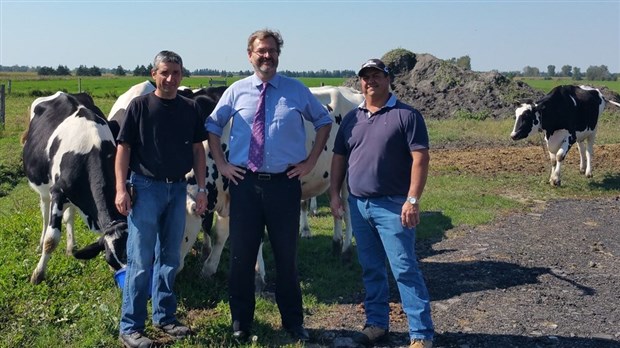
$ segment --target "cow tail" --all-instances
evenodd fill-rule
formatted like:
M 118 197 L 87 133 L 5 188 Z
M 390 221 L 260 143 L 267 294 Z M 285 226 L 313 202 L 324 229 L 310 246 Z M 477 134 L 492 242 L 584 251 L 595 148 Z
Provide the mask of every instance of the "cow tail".
M 30 121 L 31 121 L 30 119 L 25 130 L 22 134 L 20 138 L 20 142 L 22 146 L 24 145 L 27 140 L 30 125 Z M 30 106 L 28 109 L 28 114 L 30 114 Z

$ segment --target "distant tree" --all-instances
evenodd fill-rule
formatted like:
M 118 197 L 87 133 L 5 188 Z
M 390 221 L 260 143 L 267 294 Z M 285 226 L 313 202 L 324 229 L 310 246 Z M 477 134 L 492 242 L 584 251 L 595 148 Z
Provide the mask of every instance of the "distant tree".
M 471 70 L 471 58 L 467 55 L 457 58 L 456 65 L 461 67 L 465 69 L 466 70 Z
M 599 81 L 612 80 L 612 76 L 610 72 L 608 71 L 608 67 L 604 65 L 600 65 L 602 66 L 590 66 L 586 71 L 586 79 L 588 80 Z
M 102 73 L 99 67 L 95 66 L 92 66 L 92 67 L 88 69 L 88 76 L 102 76 Z
M 124 68 L 120 65 L 118 65 L 116 69 L 113 69 L 113 74 L 117 76 L 126 76 L 126 72 Z
M 38 69 L 37 74 L 40 76 L 48 76 L 55 75 L 55 73 L 56 73 L 54 69 L 50 67 L 43 66 Z
M 60 76 L 67 76 L 71 75 L 71 71 L 70 70 L 67 66 L 59 65 L 55 73 Z
M 548 65 L 547 68 L 547 75 L 550 77 L 554 77 L 555 75 L 555 69 L 556 69 L 555 65 Z
M 16 65 L 10 66 L 4 66 L 0 65 L 0 71 L 13 72 L 24 72 L 33 71 L 31 67 L 25 66 L 20 66 Z M 33 70 L 38 72 L 39 69 L 37 68 Z
M 581 69 L 577 67 L 573 67 L 572 76 L 572 80 L 576 80 L 577 81 L 582 80 L 582 74 L 580 70 Z
M 143 65 L 139 66 L 136 66 L 136 67 L 133 72 L 133 75 L 136 76 L 150 76 L 150 70 L 149 70 Z
M 76 70 L 75 74 L 77 75 L 75 76 L 88 76 L 89 72 L 89 69 L 84 65 L 80 65 Z
M 540 72 L 538 68 L 529 66 L 527 66 L 523 68 L 523 76 L 528 77 L 536 77 L 540 76 Z
M 184 67 L 183 68 L 183 74 L 182 72 L 183 77 L 190 77 L 191 75 L 190 71 Z
M 563 65 L 561 69 L 561 75 L 565 77 L 569 77 L 572 76 L 572 67 L 569 65 Z

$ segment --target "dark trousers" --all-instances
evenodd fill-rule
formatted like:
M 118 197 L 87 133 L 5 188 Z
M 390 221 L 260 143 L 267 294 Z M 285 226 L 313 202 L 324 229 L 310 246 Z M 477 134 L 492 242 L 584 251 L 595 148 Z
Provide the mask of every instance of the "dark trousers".
M 229 282 L 229 303 L 233 322 L 238 321 L 240 330 L 250 331 L 253 322 L 255 306 L 255 287 L 254 282 L 255 266 L 258 250 L 266 228 L 274 256 L 276 271 L 276 300 L 281 316 L 282 324 L 285 328 L 303 324 L 302 298 L 297 269 L 297 244 L 298 240 L 301 191 L 300 181 L 296 178 L 290 179 L 283 174 L 268 175 L 253 173 L 248 170 L 238 185 L 230 184 L 231 203 L 230 208 L 230 248 L 231 252 Z

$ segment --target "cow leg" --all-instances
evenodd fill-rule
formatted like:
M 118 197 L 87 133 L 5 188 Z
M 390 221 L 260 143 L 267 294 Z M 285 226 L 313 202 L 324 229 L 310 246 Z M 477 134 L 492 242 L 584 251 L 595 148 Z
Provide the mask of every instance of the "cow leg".
M 42 253 L 39 261 L 31 277 L 31 282 L 34 284 L 38 284 L 44 280 L 46 267 L 52 253 L 58 245 L 60 239 L 62 218 L 63 214 L 62 203 L 62 199 L 56 198 L 52 202 L 49 222 L 43 239 Z
M 201 272 L 201 276 L 204 278 L 208 278 L 215 274 L 219 265 L 221 255 L 230 232 L 229 229 L 229 218 L 218 215 L 216 221 L 215 228 L 216 234 L 215 243 L 212 247 L 212 251 L 207 259 L 204 263 Z
M 351 261 L 352 255 L 351 243 L 352 241 L 352 231 L 348 201 L 348 191 L 345 185 L 341 191 L 341 195 L 344 212 L 341 218 L 334 218 L 334 228 L 332 244 L 332 253 L 335 255 L 340 254 L 342 261 L 347 263 Z M 343 221 L 344 223 L 344 230 L 343 227 Z
M 312 216 L 317 216 L 318 214 L 318 206 L 317 197 L 312 197 L 311 199 L 310 197 L 309 211 Z
M 212 244 L 210 234 L 211 230 L 213 226 L 214 212 L 207 212 L 202 219 L 202 228 L 204 237 L 203 240 L 203 245 L 201 251 L 201 258 L 203 261 L 208 258 L 212 251 Z
M 63 221 L 66 227 L 66 239 L 67 237 L 66 253 L 68 255 L 72 255 L 75 247 L 74 229 L 75 215 L 75 207 L 70 203 L 64 212 L 63 217 Z
M 580 172 L 585 173 L 586 177 L 591 178 L 592 176 L 593 147 L 595 135 L 591 134 L 582 142 L 578 143 L 578 147 L 580 152 Z M 584 157 L 586 162 L 584 164 Z M 584 156 L 585 152 L 585 158 Z
M 42 219 L 42 229 L 40 238 L 39 243 L 36 249 L 36 253 L 42 253 L 43 249 L 44 240 L 49 221 L 49 213 L 51 208 L 50 205 L 50 198 L 48 194 L 40 194 L 40 207 Z
M 266 275 L 264 260 L 263 255 L 263 242 L 261 242 L 259 248 L 257 256 L 257 261 L 255 267 L 255 294 L 261 294 L 264 289 L 266 285 L 265 277 Z
M 561 166 L 562 161 L 558 158 L 558 156 L 550 152 L 551 168 L 551 173 L 550 177 L 549 182 L 552 186 L 561 186 L 561 178 L 560 174 Z
M 311 236 L 311 232 L 309 226 L 309 221 L 308 217 L 310 204 L 310 199 L 306 200 L 302 200 L 301 202 L 300 217 L 300 233 L 302 238 L 310 238 Z
M 202 221 L 201 217 L 191 213 L 186 212 L 186 220 L 184 232 L 184 236 L 182 240 L 180 256 L 180 262 L 177 274 L 183 269 L 184 265 L 184 260 L 186 256 L 189 252 L 193 246 L 197 238 L 200 229 Z
M 348 201 L 346 198 L 343 202 L 345 212 L 343 217 L 345 225 L 344 235 L 342 241 L 342 249 L 341 258 L 343 262 L 347 263 L 351 262 L 353 254 L 352 245 L 352 231 L 351 218 Z M 346 187 L 344 190 L 346 191 Z

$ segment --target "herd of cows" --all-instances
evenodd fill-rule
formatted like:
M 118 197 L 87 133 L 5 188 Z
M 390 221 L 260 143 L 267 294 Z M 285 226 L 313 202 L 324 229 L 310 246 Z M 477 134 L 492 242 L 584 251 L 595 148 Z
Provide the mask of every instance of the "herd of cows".
M 31 277 L 31 282 L 36 284 L 44 280 L 46 266 L 60 239 L 62 222 L 66 225 L 67 252 L 81 259 L 91 259 L 103 251 L 107 263 L 117 271 L 126 265 L 127 220 L 115 209 L 114 160 L 116 152 L 115 137 L 124 119 L 124 111 L 133 98 L 154 91 L 152 82 L 146 81 L 132 87 L 117 99 L 108 117 L 95 105 L 93 99 L 86 94 L 70 94 L 58 92 L 52 96 L 37 98 L 30 107 L 30 123 L 23 139 L 23 164 L 30 186 L 39 194 L 43 226 L 39 243 L 40 259 Z M 510 136 L 515 141 L 543 131 L 553 165 L 550 180 L 551 185 L 560 185 L 560 167 L 569 149 L 576 141 L 581 158 L 580 168 L 589 178 L 592 174 L 592 151 L 598 119 L 604 108 L 606 100 L 598 90 L 584 86 L 558 86 L 538 102 L 524 102 L 517 108 L 515 126 Z M 181 255 L 181 263 L 195 242 L 201 227 L 206 232 L 203 253 L 209 253 L 201 271 L 201 276 L 208 277 L 216 272 L 228 233 L 229 198 L 228 191 L 229 181 L 218 172 L 205 140 L 207 175 L 208 219 L 194 214 L 195 197 L 197 186 L 193 171 L 185 175 L 188 181 L 185 229 Z M 301 236 L 310 236 L 307 214 L 308 200 L 325 192 L 329 187 L 331 157 L 334 138 L 343 116 L 363 101 L 363 97 L 359 92 L 347 87 L 311 87 L 312 94 L 327 108 L 334 122 L 329 140 L 314 170 L 302 179 L 302 191 Z M 226 87 L 211 87 L 194 90 L 180 88 L 179 93 L 198 102 L 205 118 L 210 114 Z M 73 235 L 75 211 L 80 213 L 90 229 L 102 233 L 97 241 L 81 249 L 76 249 Z M 334 218 L 334 243 L 344 255 L 350 253 L 352 233 L 346 208 L 343 220 Z M 257 262 L 257 291 L 264 286 L 265 273 L 261 249 Z M 213 212 L 217 219 L 215 225 L 216 237 L 213 246 L 208 233 L 212 224 Z M 311 149 L 314 129 L 308 123 L 307 130 L 306 148 Z M 227 154 L 228 128 L 222 136 L 222 150 Z M 620 103 L 609 101 L 619 107 Z M 348 194 L 345 187 L 343 197 Z

